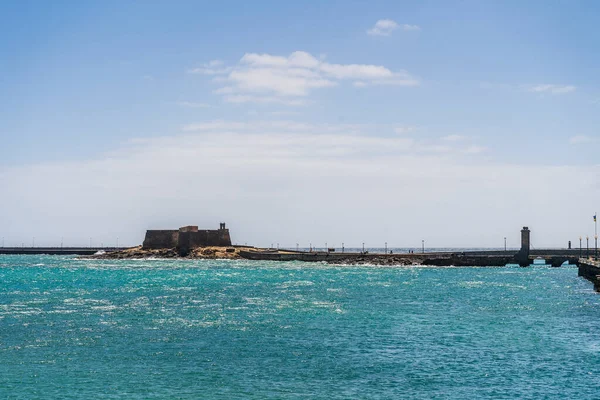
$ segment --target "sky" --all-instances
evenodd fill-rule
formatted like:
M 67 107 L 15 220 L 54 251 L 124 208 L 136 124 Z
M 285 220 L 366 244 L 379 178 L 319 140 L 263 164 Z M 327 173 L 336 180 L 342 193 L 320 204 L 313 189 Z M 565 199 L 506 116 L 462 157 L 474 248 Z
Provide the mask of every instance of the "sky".
M 0 2 L 0 232 L 4 245 L 116 245 L 140 245 L 146 229 L 171 229 L 188 224 L 211 230 L 226 221 L 234 243 L 260 245 L 361 247 L 419 247 L 424 239 L 427 247 L 503 247 L 519 247 L 521 226 L 530 226 L 533 247 L 562 247 L 594 233 L 593 215 L 599 208 L 600 169 L 597 161 L 600 119 L 600 32 L 597 28 L 600 6 L 596 1 L 252 1 L 23 1 Z

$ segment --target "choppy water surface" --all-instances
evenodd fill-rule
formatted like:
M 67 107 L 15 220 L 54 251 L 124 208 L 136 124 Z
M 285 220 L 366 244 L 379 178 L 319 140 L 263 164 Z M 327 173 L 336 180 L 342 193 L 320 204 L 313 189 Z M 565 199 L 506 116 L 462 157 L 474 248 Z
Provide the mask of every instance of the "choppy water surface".
M 591 284 L 576 276 L 576 268 L 424 268 L 336 267 L 319 264 L 222 261 L 90 261 L 54 256 L 0 256 L 0 398 L 340 398 L 598 398 L 600 359 L 600 297 L 593 292 Z

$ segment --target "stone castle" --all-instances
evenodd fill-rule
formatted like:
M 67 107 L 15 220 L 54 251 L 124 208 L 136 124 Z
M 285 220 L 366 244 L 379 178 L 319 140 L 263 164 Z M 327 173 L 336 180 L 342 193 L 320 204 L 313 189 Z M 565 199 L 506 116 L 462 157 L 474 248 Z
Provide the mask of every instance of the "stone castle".
M 199 230 L 197 226 L 188 226 L 182 227 L 177 230 L 147 230 L 142 249 L 166 249 L 177 248 L 178 252 L 183 255 L 189 254 L 190 250 L 200 247 L 211 246 L 231 246 L 231 240 L 229 231 L 223 222 L 218 230 Z

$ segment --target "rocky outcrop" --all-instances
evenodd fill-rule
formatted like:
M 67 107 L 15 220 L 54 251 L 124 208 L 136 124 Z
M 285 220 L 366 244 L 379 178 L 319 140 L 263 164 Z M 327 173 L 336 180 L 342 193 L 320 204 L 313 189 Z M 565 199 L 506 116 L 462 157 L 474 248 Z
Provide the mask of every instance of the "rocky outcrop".
M 180 256 L 180 253 L 177 248 L 159 249 L 145 249 L 141 246 L 135 247 L 124 250 L 93 255 L 88 258 L 101 259 L 128 259 L 159 258 L 166 259 L 175 258 L 198 259 L 237 259 L 241 258 L 239 252 L 246 248 L 216 246 L 200 247 L 193 249 L 184 257 Z

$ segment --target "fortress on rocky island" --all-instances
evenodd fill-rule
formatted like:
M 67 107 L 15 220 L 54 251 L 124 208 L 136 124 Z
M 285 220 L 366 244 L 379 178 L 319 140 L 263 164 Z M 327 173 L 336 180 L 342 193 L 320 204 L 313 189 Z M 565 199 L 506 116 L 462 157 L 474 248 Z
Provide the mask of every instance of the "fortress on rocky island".
M 183 255 L 187 255 L 191 250 L 199 247 L 212 246 L 231 246 L 231 240 L 229 232 L 224 223 L 220 223 L 219 230 L 199 230 L 197 226 L 188 226 L 182 227 L 177 230 L 147 230 L 142 248 L 145 249 L 164 249 L 177 248 L 178 252 Z

